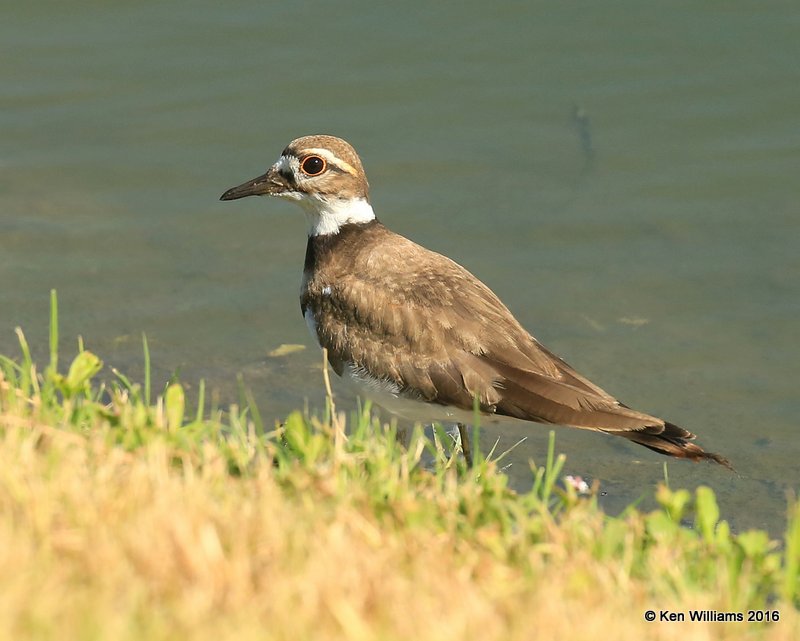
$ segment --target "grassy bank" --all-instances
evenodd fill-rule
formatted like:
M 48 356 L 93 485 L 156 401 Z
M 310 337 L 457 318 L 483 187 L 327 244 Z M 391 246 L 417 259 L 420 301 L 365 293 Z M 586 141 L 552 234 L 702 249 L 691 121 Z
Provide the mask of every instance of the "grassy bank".
M 263 422 L 255 408 L 205 408 L 187 408 L 181 385 L 172 384 L 151 400 L 150 380 L 135 385 L 122 376 L 100 384 L 101 359 L 83 350 L 71 364 L 59 365 L 54 318 L 49 364 L 38 369 L 20 332 L 20 356 L 0 361 L 0 639 L 23 639 L 446 639 L 612 638 L 617 639 L 800 638 L 800 505 L 792 502 L 784 541 L 771 541 L 764 531 L 731 533 L 709 489 L 657 491 L 661 509 L 647 514 L 632 509 L 616 519 L 601 513 L 592 497 L 580 497 L 560 483 L 558 457 L 532 469 L 533 491 L 523 495 L 513 493 L 495 463 L 479 456 L 472 471 L 451 455 L 447 438 L 429 440 L 418 430 L 402 448 L 391 428 L 374 423 L 366 413 L 345 419 L 329 409 L 320 420 L 294 412 L 279 426 Z M 692 609 L 742 614 L 743 622 L 691 622 Z M 686 622 L 658 621 L 665 610 L 686 616 Z M 771 622 L 747 622 L 748 610 L 766 613 Z M 648 609 L 656 612 L 656 622 L 645 621 Z

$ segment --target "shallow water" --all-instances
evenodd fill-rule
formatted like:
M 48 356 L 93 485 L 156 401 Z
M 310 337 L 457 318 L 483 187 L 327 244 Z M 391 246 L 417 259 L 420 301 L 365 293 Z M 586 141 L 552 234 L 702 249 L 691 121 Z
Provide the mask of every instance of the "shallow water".
M 278 418 L 306 402 L 321 405 L 319 359 L 300 316 L 297 295 L 305 241 L 303 216 L 288 204 L 258 200 L 218 203 L 222 191 L 262 172 L 291 138 L 323 131 L 346 137 L 358 148 L 369 174 L 375 211 L 389 227 L 464 264 L 494 289 L 533 333 L 574 366 L 626 402 L 697 431 L 701 444 L 732 459 L 738 475 L 710 465 L 668 464 L 673 486 L 711 485 L 734 526 L 781 529 L 788 490 L 798 490 L 798 324 L 800 312 L 800 116 L 800 13 L 793 2 L 663 3 L 656 8 L 635 3 L 461 3 L 458 8 L 420 4 L 239 2 L 235 11 L 210 2 L 109 5 L 88 1 L 67 3 L 16 3 L 0 23 L 0 353 L 16 353 L 15 325 L 44 353 L 50 287 L 60 292 L 62 337 L 84 336 L 88 347 L 133 376 L 141 372 L 140 333 L 146 332 L 161 381 L 176 369 L 191 387 L 204 377 L 223 401 L 236 399 L 235 376 L 241 372 L 267 415 Z M 556 446 L 568 456 L 566 472 L 599 479 L 610 511 L 646 493 L 662 478 L 665 459 L 619 439 L 561 429 Z M 485 448 L 499 437 L 501 451 L 528 437 L 508 458 L 515 487 L 529 485 L 528 458 L 543 459 L 548 430 L 535 425 L 525 429 L 484 431 Z M 304 343 L 308 350 L 272 359 L 266 353 L 285 343 Z

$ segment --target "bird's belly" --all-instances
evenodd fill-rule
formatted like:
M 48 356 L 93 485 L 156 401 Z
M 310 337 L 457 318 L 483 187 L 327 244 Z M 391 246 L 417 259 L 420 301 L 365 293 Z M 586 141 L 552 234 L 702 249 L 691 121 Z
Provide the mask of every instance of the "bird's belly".
M 317 331 L 317 327 L 313 312 L 310 306 L 305 309 L 304 313 L 304 317 L 308 330 L 318 347 L 322 348 L 321 347 Z
M 396 383 L 371 376 L 360 368 L 346 363 L 341 377 L 358 396 L 368 399 L 392 414 L 410 421 L 424 425 L 433 423 L 452 424 L 456 423 L 473 424 L 475 420 L 475 413 L 451 406 L 423 401 L 401 393 Z M 503 418 L 495 415 L 480 414 L 480 424 L 495 423 Z
M 362 368 L 349 364 L 345 364 L 341 378 L 357 395 L 370 401 L 397 416 L 413 422 L 425 425 L 435 422 L 446 424 L 462 423 L 467 424 L 474 424 L 475 420 L 474 412 L 450 406 L 427 402 L 402 393 L 398 385 L 392 381 L 372 376 Z M 310 305 L 303 313 L 309 332 L 317 345 L 321 348 L 316 321 Z M 509 419 L 495 415 L 481 413 L 480 418 L 481 424 L 505 422 Z

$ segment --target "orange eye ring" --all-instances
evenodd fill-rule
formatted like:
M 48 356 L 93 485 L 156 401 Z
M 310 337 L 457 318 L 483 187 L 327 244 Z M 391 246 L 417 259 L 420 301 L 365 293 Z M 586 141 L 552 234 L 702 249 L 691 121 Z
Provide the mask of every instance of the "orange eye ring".
M 327 168 L 327 163 L 323 157 L 316 155 L 309 155 L 302 160 L 300 166 L 301 171 L 307 176 L 312 177 L 322 174 Z

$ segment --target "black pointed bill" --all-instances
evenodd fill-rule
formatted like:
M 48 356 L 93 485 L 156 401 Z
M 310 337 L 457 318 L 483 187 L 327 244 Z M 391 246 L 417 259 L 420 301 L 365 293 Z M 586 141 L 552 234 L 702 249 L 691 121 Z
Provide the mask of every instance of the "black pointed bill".
M 272 169 L 266 173 L 228 190 L 220 196 L 220 200 L 225 201 L 238 199 L 250 196 L 273 195 L 281 194 L 287 190 L 287 186 L 279 174 Z

